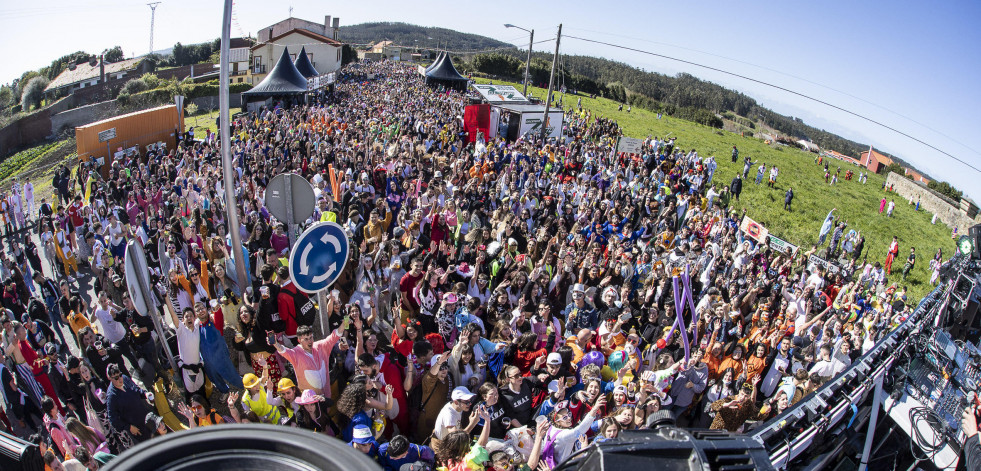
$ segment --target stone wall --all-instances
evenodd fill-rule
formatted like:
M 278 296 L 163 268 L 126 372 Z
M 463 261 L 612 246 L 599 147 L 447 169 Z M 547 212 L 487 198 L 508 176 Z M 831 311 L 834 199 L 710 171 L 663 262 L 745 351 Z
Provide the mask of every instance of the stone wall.
M 119 108 L 115 99 L 76 108 L 59 113 L 51 117 L 51 126 L 52 134 L 57 136 L 66 131 L 72 136 L 74 136 L 74 128 L 112 117 L 119 114 Z
M 45 140 L 51 133 L 51 116 L 52 112 L 50 108 L 45 108 L 16 119 L 0 130 L 0 156 L 6 156 L 24 148 L 36 145 Z
M 904 176 L 890 172 L 886 179 L 887 186 L 893 186 L 896 193 L 904 199 L 904 201 L 897 201 L 897 205 L 907 204 L 911 197 L 915 203 L 919 198 L 921 209 L 937 215 L 938 220 L 952 228 L 957 227 L 959 233 L 963 233 L 970 227 L 981 222 L 974 218 L 969 217 L 967 213 L 961 209 L 960 204 L 953 201 L 936 193 L 925 186 L 908 179 Z

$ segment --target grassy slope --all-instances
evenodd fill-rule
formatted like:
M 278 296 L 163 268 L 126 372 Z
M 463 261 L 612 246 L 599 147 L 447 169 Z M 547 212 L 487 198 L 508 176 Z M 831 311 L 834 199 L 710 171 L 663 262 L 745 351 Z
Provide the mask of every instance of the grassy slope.
M 930 225 L 931 213 L 924 211 L 917 212 L 899 195 L 890 192 L 887 197 L 895 199 L 896 207 L 892 219 L 878 213 L 879 202 L 885 193 L 881 188 L 886 176 L 874 174 L 869 175 L 867 184 L 843 180 L 845 171 L 851 169 L 858 173 L 858 166 L 834 160 L 830 164 L 831 171 L 841 165 L 841 181 L 833 186 L 826 184 L 823 177 L 823 166 L 816 163 L 816 155 L 793 148 L 769 145 L 758 139 L 746 137 L 666 116 L 659 120 L 654 113 L 645 110 L 617 111 L 618 104 L 610 100 L 582 97 L 582 106 L 597 115 L 617 120 L 627 136 L 641 138 L 651 135 L 677 137 L 676 145 L 683 149 L 696 149 L 701 156 L 715 155 L 718 165 L 713 182 L 727 186 L 735 174 L 742 171 L 742 157 L 747 156 L 767 164 L 767 177 L 771 165 L 776 164 L 780 171 L 776 190 L 753 184 L 758 163 L 752 167 L 739 202 L 732 203 L 738 208 L 746 208 L 750 217 L 765 225 L 772 234 L 806 249 L 817 242 L 820 227 L 829 210 L 836 207 L 836 215 L 847 221 L 849 228 L 862 232 L 866 238 L 865 249 L 868 259 L 883 262 L 892 237 L 899 236 L 900 256 L 894 264 L 892 280 L 901 281 L 901 271 L 911 245 L 916 247 L 918 260 L 906 283 L 913 298 L 917 299 L 930 291 L 928 263 L 940 246 L 948 257 L 954 249 L 950 228 L 942 224 Z M 789 185 L 794 189 L 793 212 L 783 211 L 784 195 Z M 731 148 L 734 144 L 740 151 L 740 163 L 731 163 Z M 528 94 L 544 98 L 546 90 L 530 86 Z M 565 95 L 566 108 L 575 107 L 578 96 Z

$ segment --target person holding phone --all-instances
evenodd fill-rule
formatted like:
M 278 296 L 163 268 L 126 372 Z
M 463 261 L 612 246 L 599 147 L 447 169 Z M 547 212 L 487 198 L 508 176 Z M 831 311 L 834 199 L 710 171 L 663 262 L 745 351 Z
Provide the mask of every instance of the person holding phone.
M 256 376 L 261 376 L 264 369 L 268 369 L 268 376 L 277 384 L 282 376 L 282 370 L 275 348 L 275 337 L 270 344 L 270 334 L 259 324 L 255 309 L 248 305 L 244 305 L 239 308 L 238 317 L 241 328 L 236 334 L 233 345 L 235 349 L 246 353 Z

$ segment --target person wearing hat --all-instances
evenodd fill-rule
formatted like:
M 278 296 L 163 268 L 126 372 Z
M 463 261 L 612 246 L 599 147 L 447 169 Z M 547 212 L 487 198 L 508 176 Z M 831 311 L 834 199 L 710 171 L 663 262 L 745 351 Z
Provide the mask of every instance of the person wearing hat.
M 402 466 L 418 462 L 423 462 L 432 464 L 435 460 L 435 453 L 430 447 L 411 443 L 407 437 L 403 435 L 396 435 L 388 442 L 380 445 L 378 449 L 379 456 L 378 461 L 384 471 L 400 471 Z
M 353 439 L 347 444 L 350 446 L 363 453 L 373 460 L 377 462 L 379 457 L 378 444 L 373 436 L 371 428 L 365 425 L 356 425 L 353 430 Z
M 291 421 L 299 427 L 334 437 L 340 436 L 340 430 L 329 414 L 329 410 L 333 403 L 330 399 L 316 394 L 312 389 L 306 389 L 295 401 L 297 408 L 296 414 Z M 363 425 L 356 425 L 354 428 L 354 438 L 358 439 L 359 427 L 363 427 L 368 430 L 370 436 L 370 428 Z
M 586 301 L 585 287 L 582 283 L 578 283 L 573 286 L 572 295 L 572 301 L 561 313 L 566 321 L 566 328 L 565 336 L 568 337 L 577 334 L 580 329 L 596 330 L 598 323 L 598 316 L 595 310 Z
M 26 313 L 21 316 L 21 321 L 27 330 L 28 334 L 28 341 L 34 349 L 40 352 L 44 351 L 44 347 L 50 345 L 55 348 L 58 344 L 55 333 L 49 325 L 41 321 L 37 321 L 31 318 L 29 314 Z
M 710 410 L 717 414 L 709 428 L 715 430 L 727 430 L 731 432 L 738 432 L 746 421 L 755 418 L 759 415 L 759 410 L 756 406 L 754 400 L 756 393 L 756 384 L 759 380 L 758 376 L 751 385 L 748 381 L 742 385 L 736 395 L 718 400 L 711 404 Z
M 292 419 L 300 406 L 295 400 L 300 396 L 296 393 L 300 392 L 291 378 L 282 378 L 277 382 L 276 395 L 267 398 L 267 402 L 272 405 L 279 408 L 281 417 L 281 423 L 285 420 Z
M 151 438 L 165 435 L 171 431 L 164 421 L 162 417 L 153 412 L 149 412 L 146 416 L 145 425 L 145 429 L 151 431 L 150 436 Z
M 441 440 L 446 437 L 448 433 L 458 430 L 464 430 L 469 434 L 476 426 L 478 422 L 476 413 L 472 414 L 467 425 L 462 425 L 463 413 L 471 409 L 471 401 L 476 395 L 464 386 L 458 386 L 451 391 L 450 398 L 450 402 L 446 403 L 440 411 L 436 419 L 433 431 L 433 438 Z

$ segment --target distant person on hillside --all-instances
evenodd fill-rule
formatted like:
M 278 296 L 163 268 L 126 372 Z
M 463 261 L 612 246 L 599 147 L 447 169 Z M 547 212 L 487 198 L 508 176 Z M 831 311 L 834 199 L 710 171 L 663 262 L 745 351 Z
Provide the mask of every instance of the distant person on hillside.
M 734 199 L 738 201 L 740 194 L 742 190 L 742 181 L 741 176 L 737 174 L 733 179 L 730 185 L 730 191 L 733 195 Z
M 714 176 L 714 173 L 717 167 L 717 163 L 715 161 L 714 156 L 710 156 L 705 160 L 703 164 L 707 172 L 707 176 L 706 185 L 710 185 Z
M 833 208 L 828 214 L 825 219 L 820 230 L 819 237 L 819 245 L 823 245 L 827 235 L 832 230 L 834 218 L 833 213 L 837 208 Z
M 754 164 L 755 164 L 750 157 L 746 157 L 744 160 L 744 166 L 742 176 L 743 179 L 746 179 L 751 168 Z
M 766 165 L 767 164 L 763 163 L 758 168 L 757 174 L 754 183 L 758 185 L 759 184 L 761 183 L 764 176 L 766 172 Z
M 903 280 L 905 281 L 910 271 L 914 268 L 916 257 L 915 251 L 915 247 L 911 247 L 909 255 L 903 269 L 902 274 Z
M 736 163 L 738 158 L 738 152 L 739 154 L 737 147 L 734 145 L 732 148 L 732 153 L 731 155 L 732 163 Z
M 887 203 L 887 200 L 885 196 L 884 195 L 880 202 L 879 214 L 880 213 L 881 214 L 884 210 Z
M 785 195 L 785 200 L 784 209 L 788 211 L 791 211 L 791 206 L 794 195 L 792 187 L 789 187 Z
M 779 170 L 777 166 L 773 165 L 770 170 L 770 173 L 768 185 L 771 188 L 775 188 L 776 181 L 779 174 Z
M 891 268 L 895 258 L 899 254 L 898 244 L 898 240 L 896 236 L 894 236 L 892 241 L 887 252 L 886 262 L 885 260 L 884 268 L 887 274 L 891 275 Z
M 890 200 L 888 204 L 887 213 L 887 217 L 892 217 L 894 209 L 895 209 L 895 204 L 894 200 Z

